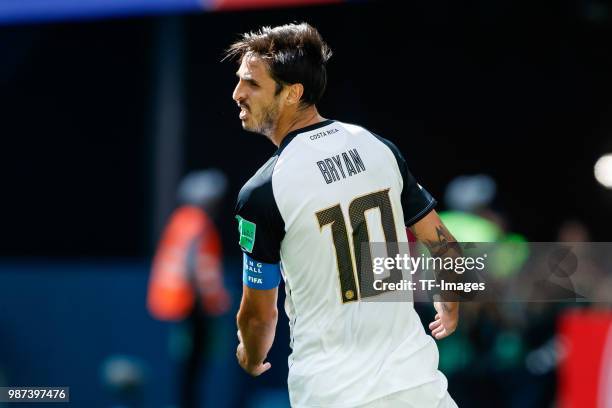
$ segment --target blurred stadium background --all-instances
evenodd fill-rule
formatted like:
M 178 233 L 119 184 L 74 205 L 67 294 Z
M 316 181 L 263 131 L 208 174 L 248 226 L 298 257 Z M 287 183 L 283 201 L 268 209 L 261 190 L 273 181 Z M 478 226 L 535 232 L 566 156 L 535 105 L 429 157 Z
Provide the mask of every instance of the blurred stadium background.
M 259 379 L 248 378 L 235 364 L 235 313 L 241 288 L 240 255 L 231 207 L 238 189 L 275 149 L 264 137 L 242 133 L 231 93 L 235 84 L 235 65 L 221 62 L 223 50 L 242 32 L 269 25 L 305 20 L 318 28 L 335 53 L 329 65 L 329 85 L 319 111 L 326 117 L 360 124 L 394 141 L 403 151 L 415 176 L 440 200 L 439 210 L 451 210 L 447 186 L 460 175 L 486 174 L 495 184 L 495 193 L 480 216 L 529 241 L 583 240 L 609 241 L 612 219 L 611 160 L 600 161 L 595 179 L 595 162 L 612 151 L 612 16 L 608 0 L 424 2 L 393 2 L 130 0 L 3 0 L 0 4 L 0 125 L 3 170 L 0 248 L 0 386 L 69 386 L 74 407 L 168 407 L 177 405 L 176 364 L 189 346 L 179 325 L 153 320 L 145 306 L 151 262 L 160 233 L 174 206 L 178 181 L 190 170 L 215 167 L 227 174 L 230 187 L 217 221 L 224 249 L 225 282 L 234 299 L 230 313 L 211 322 L 208 332 L 205 373 L 200 381 L 201 407 L 288 407 L 286 388 L 288 325 L 281 317 L 276 343 L 270 357 L 274 369 Z M 511 305 L 466 309 L 461 331 L 441 343 L 441 368 L 449 378 L 451 395 L 464 407 L 612 407 L 611 382 L 605 385 L 605 344 L 612 351 L 612 313 L 603 305 L 582 304 L 578 312 L 565 304 L 530 306 L 518 321 L 509 318 Z M 575 348 L 560 352 L 559 333 L 575 338 Z M 432 308 L 418 305 L 425 318 Z

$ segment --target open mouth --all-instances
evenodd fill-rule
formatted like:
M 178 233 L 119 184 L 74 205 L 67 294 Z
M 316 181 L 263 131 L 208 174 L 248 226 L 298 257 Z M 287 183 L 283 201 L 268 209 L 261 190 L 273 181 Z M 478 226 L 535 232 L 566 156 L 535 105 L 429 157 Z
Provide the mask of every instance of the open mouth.
M 249 112 L 248 107 L 249 106 L 242 104 L 239 105 L 240 109 L 239 118 L 241 119 L 245 119 Z

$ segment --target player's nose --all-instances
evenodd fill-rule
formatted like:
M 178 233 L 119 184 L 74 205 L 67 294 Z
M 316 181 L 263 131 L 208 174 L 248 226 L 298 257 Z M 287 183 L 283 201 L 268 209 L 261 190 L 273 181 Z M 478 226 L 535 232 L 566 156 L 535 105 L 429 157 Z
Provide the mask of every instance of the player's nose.
M 240 81 L 236 86 L 233 92 L 232 96 L 233 100 L 239 103 L 243 100 L 244 100 L 245 96 L 244 87 L 241 86 Z

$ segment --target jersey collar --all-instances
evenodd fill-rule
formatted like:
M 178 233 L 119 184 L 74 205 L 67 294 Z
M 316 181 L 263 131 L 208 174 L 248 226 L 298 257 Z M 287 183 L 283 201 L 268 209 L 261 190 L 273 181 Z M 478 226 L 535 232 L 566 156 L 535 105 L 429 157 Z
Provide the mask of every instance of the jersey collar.
M 321 122 L 316 123 L 299 129 L 296 129 L 288 133 L 282 141 L 276 152 L 277 155 L 281 153 L 282 151 L 297 135 L 321 128 L 329 125 L 334 122 L 334 120 L 328 119 Z

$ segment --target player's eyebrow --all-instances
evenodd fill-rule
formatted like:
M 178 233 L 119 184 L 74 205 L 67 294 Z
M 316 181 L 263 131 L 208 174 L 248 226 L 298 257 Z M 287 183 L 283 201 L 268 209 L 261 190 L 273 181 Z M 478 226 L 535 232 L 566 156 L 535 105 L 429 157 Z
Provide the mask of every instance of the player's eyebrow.
M 254 86 L 259 86 L 258 82 L 251 77 L 247 75 L 241 76 L 239 72 L 236 72 L 236 76 L 240 79 L 244 81 L 249 83 Z

